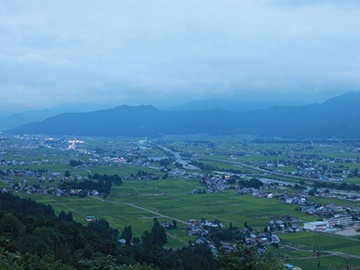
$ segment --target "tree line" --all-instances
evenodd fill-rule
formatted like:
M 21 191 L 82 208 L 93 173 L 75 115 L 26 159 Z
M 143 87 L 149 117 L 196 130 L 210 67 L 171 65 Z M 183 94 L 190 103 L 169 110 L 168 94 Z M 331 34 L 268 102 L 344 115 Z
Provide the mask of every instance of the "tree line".
M 119 185 L 123 183 L 122 178 L 119 176 L 115 174 L 114 175 L 100 174 L 94 173 L 96 174 L 89 174 L 88 177 L 90 179 L 83 180 L 79 180 L 75 177 L 76 178 L 72 181 L 63 181 L 63 182 L 59 184 L 59 188 L 62 189 L 68 190 L 73 189 L 79 189 L 87 191 L 90 191 L 95 190 L 99 192 L 107 195 L 110 194 L 112 184 Z
M 360 191 L 360 185 L 358 185 L 354 183 L 349 184 L 345 182 L 337 183 L 332 182 L 328 181 L 317 181 L 313 183 L 314 188 L 325 188 L 341 190 L 354 191 Z
M 249 172 L 247 171 L 242 171 L 237 169 L 227 168 L 223 168 L 207 164 L 205 164 L 201 162 L 193 160 L 194 161 L 192 161 L 188 163 L 199 168 L 202 170 L 207 171 L 224 171 L 233 173 L 238 174 L 246 174 Z

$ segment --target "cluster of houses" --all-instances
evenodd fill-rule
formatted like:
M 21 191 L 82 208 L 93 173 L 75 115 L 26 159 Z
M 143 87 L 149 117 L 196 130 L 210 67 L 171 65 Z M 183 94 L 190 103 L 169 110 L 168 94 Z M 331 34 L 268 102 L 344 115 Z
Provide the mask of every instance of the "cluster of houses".
M 55 189 L 47 192 L 49 193 L 47 194 L 52 194 L 58 197 L 65 196 L 78 196 L 82 197 L 89 196 L 98 196 L 101 194 L 96 190 L 91 190 L 73 189 L 68 189 L 70 190 L 64 189 Z
M 261 190 L 250 188 L 244 188 L 237 191 L 240 194 L 249 194 L 257 197 L 270 198 L 274 198 L 279 200 L 284 203 L 299 205 L 296 209 L 300 212 L 319 217 L 324 219 L 321 223 L 322 225 L 317 224 L 317 228 L 324 228 L 324 229 L 336 227 L 347 226 L 356 224 L 360 224 L 360 206 L 339 206 L 332 204 L 325 205 L 325 206 L 308 201 L 308 200 L 305 194 L 301 192 L 297 194 L 279 193 L 274 194 L 270 193 L 265 190 Z M 313 228 L 311 224 L 306 227 L 301 227 L 298 225 L 299 221 L 296 217 L 283 216 L 281 217 L 273 217 L 267 228 L 268 231 L 282 231 L 286 229 L 291 232 L 297 232 L 303 229 L 308 229 Z M 320 231 L 322 229 L 315 229 Z
M 10 188 L 16 191 L 16 192 L 30 194 L 47 194 L 54 195 L 58 197 L 63 196 L 98 196 L 101 194 L 96 190 L 88 190 L 76 189 L 72 189 L 66 190 L 68 189 L 53 188 L 49 188 L 45 186 L 39 185 L 30 185 L 27 180 L 23 180 L 22 182 L 18 182 L 13 184 L 10 184 Z M 6 191 L 8 191 L 7 188 Z
M 315 215 L 321 217 L 326 217 L 333 216 L 340 213 L 346 213 L 346 209 L 344 209 L 344 207 L 331 204 L 324 206 L 314 203 L 308 203 L 308 204 L 301 206 L 297 208 L 299 212 L 305 213 L 309 215 Z
M 40 169 L 40 170 L 20 169 L 13 169 L 9 168 L 11 169 L 2 170 L 0 173 L 3 177 L 3 178 L 20 177 L 26 177 L 37 178 L 40 182 L 40 180 L 45 181 L 46 179 L 51 180 L 57 177 L 58 176 L 57 174 L 49 173 L 48 174 L 47 170 Z
M 244 243 L 247 245 L 252 246 L 256 246 L 261 249 L 257 251 L 259 252 L 257 253 L 264 254 L 262 253 L 266 251 L 266 245 L 273 244 L 278 245 L 281 241 L 278 235 L 270 233 L 271 234 L 263 233 L 259 233 L 249 232 L 245 227 L 241 232 L 244 238 Z
M 272 216 L 270 220 L 267 227 L 266 226 L 265 231 L 270 232 L 280 231 L 297 232 L 301 231 L 303 229 L 297 224 L 301 221 L 298 218 L 298 217 L 287 215 L 283 216 Z
M 333 158 L 312 154 L 301 154 L 293 152 L 284 156 L 274 154 L 283 158 L 282 159 L 278 159 L 247 162 L 250 166 L 255 166 L 262 169 L 270 171 L 275 171 L 281 173 L 286 173 L 295 176 L 317 179 L 327 181 L 342 181 L 346 178 L 359 175 L 357 170 L 350 170 L 348 165 L 349 163 L 358 164 L 360 163 L 360 158 Z M 297 168 L 289 172 L 283 170 L 284 167 Z M 340 165 L 328 165 L 334 163 L 335 164 L 343 163 Z M 285 157 L 288 159 L 283 159 Z
M 52 183 L 56 181 L 56 180 L 61 182 L 66 181 L 73 181 L 76 177 L 77 181 L 83 178 L 81 176 L 69 177 L 63 177 L 60 173 L 54 172 L 49 172 L 43 169 L 36 170 L 24 169 L 8 169 L 1 172 L 3 181 L 9 184 L 9 188 L 15 190 L 16 192 L 30 194 L 51 194 L 57 196 L 69 196 L 78 195 L 84 193 L 84 191 L 80 189 L 71 189 L 69 190 L 61 189 L 56 186 L 46 186 L 45 183 Z M 87 191 L 87 195 L 91 195 L 95 196 L 99 195 L 99 192 L 95 190 Z M 17 178 L 23 178 L 23 181 L 13 181 Z
M 263 189 L 261 190 L 254 188 L 240 188 L 242 189 L 238 189 L 237 192 L 238 195 L 250 195 L 255 197 L 264 198 L 273 198 L 273 194 Z
M 10 185 L 10 189 L 11 188 L 18 192 L 30 194 L 35 194 L 33 193 L 42 194 L 48 194 L 48 190 L 45 187 L 37 185 L 29 185 L 25 179 L 22 183 L 20 182 L 13 184 Z
M 244 194 L 250 195 L 255 197 L 273 199 L 277 199 L 281 202 L 283 203 L 294 204 L 307 204 L 307 196 L 306 192 L 301 192 L 293 194 L 285 192 L 283 193 L 275 193 L 271 192 L 266 189 L 246 188 L 242 188 L 238 190 L 237 189 L 237 194 L 242 195 L 246 195 Z
M 164 227 L 166 230 L 170 230 L 178 228 L 177 227 L 177 223 L 174 219 L 172 222 L 162 221 L 160 225 Z
M 213 193 L 217 191 L 228 190 L 239 189 L 238 185 L 233 185 L 229 184 L 228 180 L 229 176 L 226 175 L 222 176 L 217 175 L 213 176 L 206 175 L 201 177 L 200 183 L 205 185 L 207 189 L 207 193 Z
M 215 220 L 212 222 L 208 221 L 205 219 L 198 220 L 192 219 L 188 222 L 188 223 L 186 227 L 187 233 L 189 235 L 208 236 L 209 234 L 209 229 L 212 228 L 224 228 L 224 226 L 220 221 L 216 220 Z
M 112 165 L 116 166 L 122 163 L 129 162 L 126 157 L 131 157 L 136 163 L 136 157 L 143 156 L 143 152 L 148 149 L 139 148 L 140 143 L 136 141 L 130 141 L 121 145 L 121 149 L 117 148 L 105 150 L 94 147 L 91 147 L 87 140 L 82 140 L 71 138 L 65 136 L 56 138 L 43 136 L 15 136 L 16 140 L 10 142 L 6 140 L 1 141 L 0 148 L 4 151 L 0 154 L 5 154 L 9 151 L 13 151 L 13 149 L 49 150 L 57 150 L 63 154 L 60 155 L 65 156 L 68 152 L 72 156 L 77 155 L 79 158 L 84 157 L 85 162 L 80 166 L 87 167 L 91 167 L 99 165 Z M 40 160 L 28 161 L 23 156 L 19 155 L 19 160 L 16 159 L 8 161 L 3 159 L 0 161 L 0 165 L 14 165 L 18 166 L 35 165 L 41 165 L 41 163 L 49 162 L 50 161 L 46 158 Z M 44 156 L 49 155 L 57 155 L 55 152 L 50 154 L 44 150 Z M 110 139 L 108 139 L 107 145 L 112 145 L 115 143 Z M 89 141 L 92 139 L 88 137 Z
M 212 222 L 208 221 L 205 219 L 197 220 L 193 219 L 188 222 L 186 229 L 189 235 L 194 235 L 198 236 L 195 242 L 197 244 L 206 244 L 209 248 L 215 252 L 217 250 L 214 243 L 211 239 L 211 232 L 215 229 L 223 229 L 224 225 L 220 221 L 216 220 Z M 280 243 L 280 238 L 276 234 L 270 233 L 261 233 L 252 231 L 252 229 L 248 227 L 245 227 L 237 231 L 237 240 L 249 246 L 253 246 L 257 247 L 257 251 L 260 256 L 265 253 L 267 249 L 266 246 L 272 244 L 276 245 Z M 220 241 L 220 248 L 228 252 L 235 251 L 235 245 Z

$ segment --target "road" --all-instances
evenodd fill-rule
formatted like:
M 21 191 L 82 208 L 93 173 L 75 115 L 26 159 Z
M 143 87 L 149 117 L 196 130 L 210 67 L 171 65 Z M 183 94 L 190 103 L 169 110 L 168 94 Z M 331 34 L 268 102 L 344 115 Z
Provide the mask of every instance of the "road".
M 183 224 L 187 224 L 189 223 L 182 220 L 166 215 L 164 215 L 160 213 L 157 211 L 153 211 L 140 206 L 136 205 L 132 203 L 128 203 L 124 202 L 124 204 L 141 210 L 147 212 L 148 212 L 161 217 L 166 218 L 177 221 L 178 222 Z
M 186 225 L 189 223 L 187 222 L 182 220 L 166 215 L 162 214 L 157 211 L 153 211 L 140 206 L 136 205 L 132 203 L 129 203 L 123 202 L 123 204 L 139 209 L 143 211 L 148 212 L 161 217 L 166 218 L 177 221 L 178 222 Z M 115 202 L 106 200 L 95 196 L 91 196 L 91 198 L 97 199 L 103 202 L 115 204 L 122 204 L 119 202 Z
M 321 257 L 332 256 L 338 256 L 346 258 L 353 258 L 360 259 L 360 256 L 346 253 L 334 251 L 331 251 L 321 250 L 322 253 L 327 253 L 325 254 L 320 255 L 320 259 Z M 313 254 L 314 252 L 315 251 L 311 250 L 304 249 L 290 245 L 281 244 L 281 246 L 282 246 L 299 251 L 306 252 Z M 295 257 L 291 259 L 306 259 L 317 258 L 317 256 L 309 256 L 307 257 Z

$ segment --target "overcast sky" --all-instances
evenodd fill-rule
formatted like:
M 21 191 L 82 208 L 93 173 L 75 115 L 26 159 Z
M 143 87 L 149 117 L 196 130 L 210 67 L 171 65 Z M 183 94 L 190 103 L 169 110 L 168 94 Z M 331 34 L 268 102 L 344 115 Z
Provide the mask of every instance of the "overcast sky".
M 90 103 L 114 105 L 127 104 L 179 104 L 194 100 L 217 98 L 226 99 L 286 99 L 303 103 L 321 101 L 341 93 L 360 90 L 360 0 L 196 0 L 78 0 L 46 1 L 0 0 L 0 108 L 33 109 L 49 107 L 70 103 Z

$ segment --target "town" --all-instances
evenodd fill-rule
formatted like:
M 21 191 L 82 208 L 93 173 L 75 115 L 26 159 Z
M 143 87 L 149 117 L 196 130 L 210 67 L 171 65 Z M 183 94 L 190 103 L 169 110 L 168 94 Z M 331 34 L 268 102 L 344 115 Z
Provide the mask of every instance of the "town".
M 360 160 L 357 156 L 360 150 L 357 142 L 330 141 L 290 141 L 285 143 L 267 142 L 259 142 L 246 138 L 240 140 L 231 138 L 224 142 L 210 137 L 206 140 L 190 137 L 136 138 L 86 138 L 35 136 L 3 136 L 0 141 L 0 161 L 1 189 L 3 193 L 9 192 L 38 199 L 51 197 L 78 200 L 86 198 L 97 198 L 101 201 L 117 200 L 115 194 L 123 194 L 124 198 L 166 198 L 178 193 L 176 186 L 180 183 L 186 183 L 180 190 L 188 200 L 200 200 L 223 194 L 233 198 L 252 198 L 284 207 L 283 212 L 263 213 L 266 218 L 260 219 L 252 216 L 249 220 L 256 219 L 256 223 L 235 224 L 236 220 L 244 220 L 243 217 L 232 217 L 230 225 L 221 223 L 230 219 L 220 213 L 215 215 L 213 221 L 208 221 L 211 214 L 196 217 L 192 215 L 179 217 L 162 213 L 163 209 L 153 209 L 131 203 L 125 203 L 157 215 L 165 219 L 160 223 L 174 239 L 191 239 L 198 244 L 206 244 L 215 254 L 219 248 L 230 251 L 235 249 L 235 244 L 240 242 L 258 248 L 258 254 L 262 254 L 269 248 L 290 247 L 286 239 L 288 234 L 314 232 L 332 237 L 346 237 L 350 239 L 360 235 L 357 231 L 360 227 L 360 180 L 359 176 Z M 94 212 L 81 213 L 82 219 L 87 216 L 95 218 Z M 140 182 L 149 187 L 145 192 L 141 191 Z M 165 189 L 157 185 L 172 185 Z

